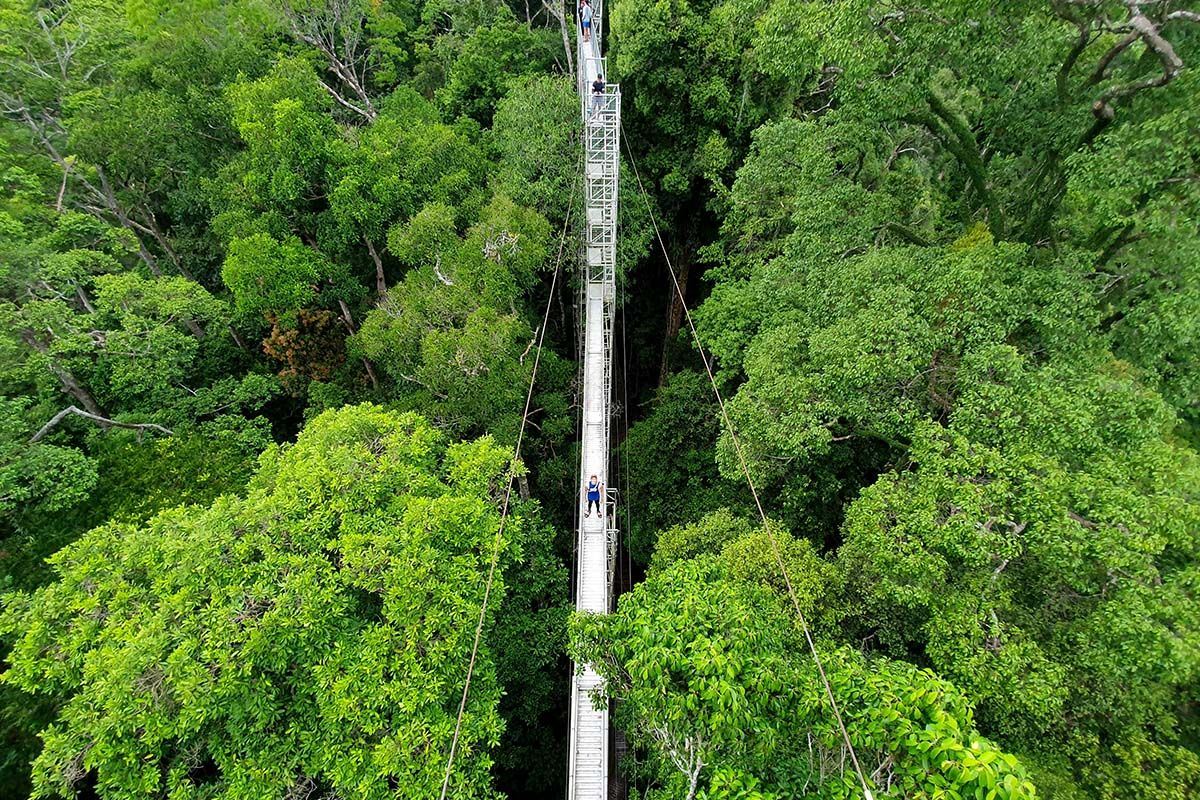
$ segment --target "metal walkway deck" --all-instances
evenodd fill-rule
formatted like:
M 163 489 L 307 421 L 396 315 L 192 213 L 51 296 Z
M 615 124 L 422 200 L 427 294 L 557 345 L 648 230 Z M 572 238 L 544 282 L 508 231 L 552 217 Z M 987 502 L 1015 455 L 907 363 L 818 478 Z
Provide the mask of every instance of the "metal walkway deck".
M 602 97 L 593 96 L 592 85 L 598 74 L 607 76 L 606 62 L 600 54 L 601 26 L 601 3 L 596 0 L 592 41 L 586 44 L 577 32 L 578 78 L 584 129 L 586 210 L 584 256 L 585 272 L 581 300 L 584 322 L 582 357 L 583 390 L 577 566 L 576 606 L 579 611 L 609 613 L 617 532 L 613 524 L 615 504 L 611 490 L 605 498 L 604 518 L 583 516 L 586 500 L 582 488 L 593 473 L 607 488 L 608 480 L 612 329 L 615 297 L 615 253 L 620 120 L 620 87 L 608 84 Z M 587 665 L 578 665 L 573 673 L 570 717 L 568 783 L 568 800 L 607 800 L 609 789 L 609 713 L 607 707 L 593 708 L 591 693 L 602 681 Z

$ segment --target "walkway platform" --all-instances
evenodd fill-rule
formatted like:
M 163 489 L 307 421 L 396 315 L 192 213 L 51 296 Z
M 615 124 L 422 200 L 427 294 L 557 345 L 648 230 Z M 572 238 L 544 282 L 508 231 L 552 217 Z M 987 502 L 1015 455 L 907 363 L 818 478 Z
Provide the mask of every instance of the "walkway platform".
M 581 298 L 584 324 L 582 376 L 583 380 L 579 509 L 576 554 L 576 607 L 579 611 L 602 614 L 610 612 L 617 536 L 612 492 L 606 492 L 604 517 L 585 517 L 586 497 L 583 489 L 592 474 L 608 487 L 613 308 L 615 303 L 615 265 L 617 192 L 619 167 L 620 93 L 617 85 L 608 85 L 600 97 L 593 96 L 592 85 L 598 75 L 607 75 L 604 58 L 600 55 L 601 7 L 596 4 L 592 42 L 586 43 L 578 36 L 578 77 L 584 133 L 585 163 L 585 224 L 583 253 L 584 271 Z M 603 702 L 599 708 L 594 707 L 592 694 L 603 682 L 588 665 L 576 665 L 573 674 L 570 712 L 568 800 L 607 800 L 609 792 L 609 710 Z

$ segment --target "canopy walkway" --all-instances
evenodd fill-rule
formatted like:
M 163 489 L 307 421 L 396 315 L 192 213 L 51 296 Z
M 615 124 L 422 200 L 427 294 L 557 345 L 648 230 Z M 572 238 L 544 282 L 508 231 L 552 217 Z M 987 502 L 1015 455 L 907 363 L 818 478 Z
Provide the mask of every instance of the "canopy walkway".
M 585 210 L 584 275 L 579 300 L 583 318 L 581 351 L 583 387 L 580 478 L 581 489 L 594 474 L 606 488 L 608 484 L 612 338 L 615 298 L 616 224 L 618 201 L 620 128 L 620 86 L 606 83 L 600 93 L 593 89 L 596 78 L 609 75 L 602 54 L 602 0 L 596 0 L 590 42 L 577 33 L 578 79 L 583 123 Z M 717 401 L 724 430 L 728 432 L 757 511 L 824 688 L 825 697 L 866 800 L 875 798 L 845 725 L 836 697 L 795 593 L 786 566 L 746 462 L 746 458 L 693 321 L 633 157 L 630 152 L 630 166 L 690 332 Z M 592 698 L 603 682 L 590 665 L 575 665 L 572 676 L 567 800 L 603 800 L 616 795 L 617 784 L 610 781 L 609 707 L 603 700 L 595 708 Z M 609 491 L 603 500 L 604 517 L 585 515 L 585 493 L 579 494 L 575 597 L 577 610 L 607 615 L 611 608 L 618 531 L 614 523 L 615 494 Z
M 617 214 L 620 117 L 620 87 L 607 84 L 602 93 L 593 93 L 593 82 L 608 74 L 600 47 L 602 29 L 601 0 L 597 0 L 593 18 L 593 32 L 589 43 L 577 31 L 578 79 L 583 123 L 585 208 L 583 265 L 584 273 L 580 295 L 582 316 L 582 399 L 580 487 L 595 474 L 603 486 L 608 487 L 612 339 L 615 293 L 616 219 Z M 573 669 L 570 716 L 568 783 L 568 800 L 603 800 L 609 796 L 609 708 L 593 708 L 592 693 L 602 681 L 587 664 Z M 585 515 L 586 495 L 580 490 L 576 555 L 576 609 L 601 614 L 610 612 L 617 534 L 614 522 L 614 493 L 606 491 L 603 517 Z

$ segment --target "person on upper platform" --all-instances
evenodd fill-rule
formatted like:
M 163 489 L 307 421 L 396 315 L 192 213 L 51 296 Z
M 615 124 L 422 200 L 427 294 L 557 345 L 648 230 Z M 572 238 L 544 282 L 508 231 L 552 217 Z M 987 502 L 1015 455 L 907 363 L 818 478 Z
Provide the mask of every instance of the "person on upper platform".
M 589 0 L 582 0 L 579 10 L 580 20 L 584 42 L 587 43 L 591 41 L 591 34 L 593 15 L 593 10 L 590 4 Z

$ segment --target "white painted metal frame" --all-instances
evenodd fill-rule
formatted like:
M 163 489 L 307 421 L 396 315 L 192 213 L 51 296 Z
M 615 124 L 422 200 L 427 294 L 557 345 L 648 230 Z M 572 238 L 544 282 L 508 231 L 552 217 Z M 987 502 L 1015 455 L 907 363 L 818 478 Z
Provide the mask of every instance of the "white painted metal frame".
M 615 296 L 616 224 L 618 201 L 620 112 L 620 90 L 617 84 L 607 84 L 603 95 L 593 95 L 592 85 L 598 75 L 608 77 L 605 59 L 599 54 L 602 26 L 601 1 L 594 8 L 591 42 L 585 43 L 578 33 L 578 76 L 585 149 L 585 210 L 583 253 L 584 274 L 580 294 L 584 322 L 581 346 L 583 389 L 577 566 L 576 608 L 581 612 L 609 613 L 617 543 L 615 492 L 606 491 L 604 518 L 585 517 L 586 497 L 583 487 L 593 473 L 608 487 L 612 339 Z M 568 781 L 568 800 L 607 800 L 609 765 L 608 737 L 609 715 L 606 703 L 594 708 L 592 698 L 603 681 L 589 665 L 577 665 L 573 671 L 570 716 Z

